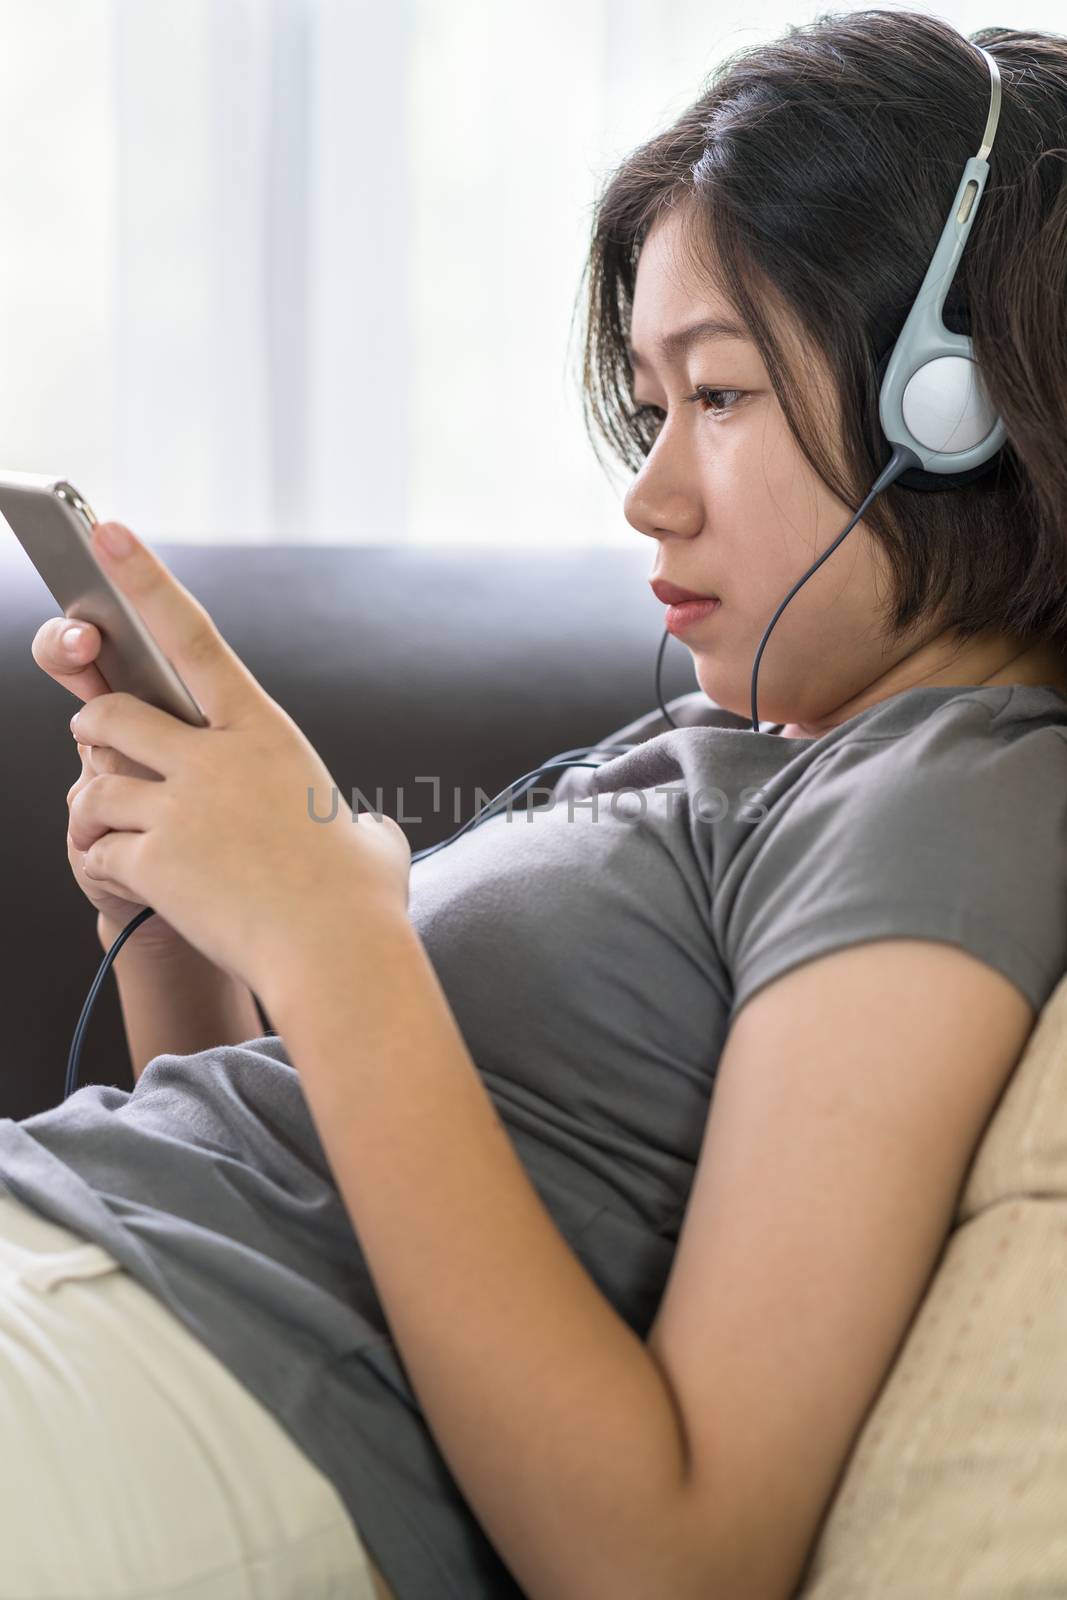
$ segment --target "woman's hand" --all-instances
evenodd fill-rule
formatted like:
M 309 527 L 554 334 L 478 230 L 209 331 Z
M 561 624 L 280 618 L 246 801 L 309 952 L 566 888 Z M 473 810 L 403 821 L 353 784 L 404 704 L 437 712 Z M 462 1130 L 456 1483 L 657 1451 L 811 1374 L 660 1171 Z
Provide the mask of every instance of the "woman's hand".
M 91 623 L 77 620 L 82 631 L 73 647 L 64 642 L 65 631 L 71 626 L 71 619 L 62 616 L 43 622 L 30 647 L 37 666 L 84 702 L 110 692 L 95 663 L 101 641 L 98 629 Z M 66 842 L 69 865 L 80 889 L 106 923 L 122 930 L 144 906 L 123 896 L 108 880 L 89 879 L 83 868 L 83 852 L 74 847 L 69 829 Z M 68 810 L 93 777 L 106 773 L 141 777 L 158 781 L 160 776 L 106 746 L 77 745 L 82 772 L 66 794 Z M 147 920 L 133 936 L 139 943 L 171 947 L 184 942 L 166 921 L 157 915 Z
M 71 839 L 87 878 L 134 904 L 146 904 L 212 961 L 267 997 L 292 955 L 323 955 L 351 942 L 356 963 L 360 938 L 373 936 L 375 917 L 406 915 L 411 852 L 402 828 L 389 817 L 353 816 L 318 754 L 288 714 L 271 698 L 223 638 L 204 608 L 147 547 L 115 523 L 95 526 L 92 547 L 101 565 L 140 616 L 203 710 L 210 725 L 200 729 L 127 693 L 98 693 L 71 721 L 79 743 L 108 747 L 159 777 L 106 773 L 92 777 L 70 803 Z M 110 553 L 99 536 L 109 530 L 127 534 L 133 548 L 122 558 Z

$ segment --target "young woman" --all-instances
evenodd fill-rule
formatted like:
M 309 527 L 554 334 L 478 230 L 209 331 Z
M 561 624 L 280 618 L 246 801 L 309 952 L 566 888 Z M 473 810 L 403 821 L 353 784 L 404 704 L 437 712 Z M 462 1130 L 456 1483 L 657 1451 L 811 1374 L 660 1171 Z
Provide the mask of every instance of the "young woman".
M 136 1074 L 134 1093 L 88 1084 L 50 1112 L 0 1127 L 0 1259 L 14 1267 L 1 1321 L 3 1435 L 1 1593 L 78 1593 L 291 1596 L 395 1593 L 401 1600 L 526 1595 L 538 1600 L 784 1600 L 801 1584 L 838 1481 L 942 1251 L 976 1143 L 1067 961 L 1067 504 L 1065 339 L 1067 41 L 999 28 L 976 36 L 1000 66 L 1004 97 L 990 181 L 944 311 L 948 327 L 967 331 L 1009 441 L 988 472 L 956 486 L 895 483 L 793 599 L 769 638 L 759 676 L 760 732 L 748 729 L 751 662 L 769 618 L 798 577 L 841 530 L 885 464 L 877 376 L 922 280 L 965 162 L 978 148 L 991 92 L 982 55 L 934 17 L 876 10 L 823 19 L 726 63 L 691 109 L 622 164 L 599 197 L 590 260 L 585 378 L 591 418 L 631 470 L 625 515 L 650 541 L 653 579 L 721 602 L 681 629 L 701 690 L 608 736 L 598 769 L 574 769 L 520 826 L 499 815 L 409 868 L 397 827 L 314 827 L 291 800 L 330 775 L 187 594 L 143 545 L 107 561 L 210 717 L 199 731 L 101 688 L 92 629 L 65 655 L 57 620 L 34 641 L 37 661 L 87 703 L 77 719 L 84 774 L 71 792 L 69 852 L 108 947 L 143 904 L 156 908 L 116 965 Z M 260 1037 L 250 993 L 261 995 L 279 1036 Z M 969 1500 L 963 1546 L 991 1508 Z

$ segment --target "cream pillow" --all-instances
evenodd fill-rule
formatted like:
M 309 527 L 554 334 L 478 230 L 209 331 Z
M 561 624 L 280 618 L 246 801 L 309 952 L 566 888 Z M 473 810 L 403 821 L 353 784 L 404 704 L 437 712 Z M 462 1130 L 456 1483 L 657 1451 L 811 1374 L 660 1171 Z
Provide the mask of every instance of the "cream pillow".
M 1067 1596 L 1067 978 L 1054 991 L 988 1124 L 965 1181 L 947 1242 L 896 1359 L 857 1436 L 795 1600 L 934 1600 L 957 1595 L 977 1600 Z

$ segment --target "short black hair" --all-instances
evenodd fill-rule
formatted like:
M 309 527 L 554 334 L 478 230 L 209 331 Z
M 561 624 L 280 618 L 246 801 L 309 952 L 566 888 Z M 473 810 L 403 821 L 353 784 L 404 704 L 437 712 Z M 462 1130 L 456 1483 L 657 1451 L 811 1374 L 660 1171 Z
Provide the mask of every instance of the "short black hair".
M 966 40 L 946 22 L 922 13 L 873 9 L 818 17 L 778 39 L 731 55 L 712 73 L 698 99 L 667 129 L 637 148 L 607 179 L 595 205 L 584 285 L 583 403 L 587 432 L 636 472 L 653 444 L 659 422 L 633 403 L 629 335 L 638 258 L 649 229 L 670 209 L 683 218 L 687 254 L 751 332 L 797 445 L 830 491 L 855 511 L 890 457 L 878 423 L 878 362 L 898 335 L 935 251 L 966 161 L 979 150 L 990 101 L 990 71 L 973 42 L 992 53 L 1001 73 L 1002 104 L 985 192 L 942 313 L 947 328 L 970 335 L 989 398 L 1006 423 L 1008 439 L 992 472 L 965 486 L 925 493 L 892 485 L 863 518 L 886 552 L 892 582 L 884 625 L 902 636 L 932 617 L 962 640 L 987 629 L 1067 642 L 1067 39 L 1048 33 L 986 27 Z M 841 405 L 832 435 L 777 334 L 781 312 L 830 370 Z

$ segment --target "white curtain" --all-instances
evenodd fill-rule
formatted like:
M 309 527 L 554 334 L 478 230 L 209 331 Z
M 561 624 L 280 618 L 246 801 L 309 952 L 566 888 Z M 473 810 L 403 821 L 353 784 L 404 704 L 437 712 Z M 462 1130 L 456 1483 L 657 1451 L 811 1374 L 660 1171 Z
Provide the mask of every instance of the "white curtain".
M 0 468 L 68 476 L 102 517 L 118 517 L 156 541 L 629 543 L 638 538 L 621 513 L 627 474 L 606 475 L 595 460 L 580 417 L 578 319 L 572 320 L 595 194 L 617 160 L 683 109 L 720 58 L 825 8 L 767 0 L 737 11 L 691 0 L 144 0 L 0 0 L 0 344 Z M 976 0 L 936 10 L 967 32 L 987 19 Z M 1030 5 L 1027 26 L 1057 28 L 1052 0 Z

